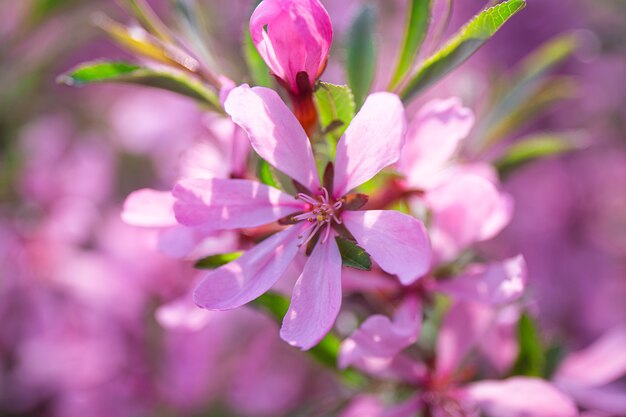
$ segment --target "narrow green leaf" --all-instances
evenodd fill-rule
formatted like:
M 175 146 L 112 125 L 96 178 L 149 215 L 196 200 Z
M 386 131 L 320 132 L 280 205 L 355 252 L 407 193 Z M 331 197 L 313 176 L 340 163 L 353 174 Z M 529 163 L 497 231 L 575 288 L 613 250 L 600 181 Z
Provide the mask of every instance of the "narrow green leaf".
M 408 83 L 401 93 L 401 97 L 406 101 L 410 100 L 460 65 L 472 55 L 490 38 L 513 16 L 527 5 L 525 0 L 507 0 L 488 9 L 478 14 L 464 27 L 442 48 L 424 62 L 416 74 Z
M 122 62 L 109 62 L 101 61 L 83 64 L 65 74 L 58 77 L 57 82 L 78 87 L 89 84 L 111 82 L 135 84 L 157 88 L 177 93 L 194 99 L 216 111 L 221 112 L 221 106 L 215 93 L 200 83 L 185 75 L 142 67 L 133 64 Z
M 252 40 L 249 30 L 246 30 L 244 35 L 243 50 L 243 55 L 245 60 L 252 80 L 255 85 L 267 87 L 272 87 L 272 80 L 269 69 L 265 63 L 265 62 L 258 52 Z
M 342 262 L 344 266 L 367 271 L 371 270 L 371 260 L 369 254 L 355 243 L 349 240 L 337 236 L 336 240 L 342 257 Z
M 475 131 L 483 147 L 491 146 L 501 139 L 507 136 L 515 129 L 536 115 L 536 110 L 542 107 L 536 103 L 535 97 L 545 98 L 547 92 L 555 90 L 560 82 L 559 78 L 547 79 L 546 75 L 558 65 L 568 58 L 578 48 L 578 38 L 572 34 L 565 34 L 550 40 L 526 57 L 510 82 L 507 77 L 501 84 L 503 93 L 498 95 L 493 99 L 488 111 L 480 120 Z M 555 99 L 561 99 L 564 94 L 555 94 Z M 526 107 L 534 110 L 526 112 Z M 562 92 L 562 88 L 558 88 L 558 92 Z
M 244 252 L 238 251 L 240 252 L 235 252 L 215 255 L 209 256 L 201 259 L 195 262 L 194 267 L 198 269 L 215 269 L 219 267 L 235 260 L 242 256 Z
M 376 55 L 374 38 L 374 34 L 376 15 L 375 9 L 371 6 L 367 6 L 362 8 L 353 23 L 349 31 L 347 43 L 347 58 L 346 62 L 348 83 L 352 90 L 358 107 L 361 106 L 370 89 L 374 79 L 376 63 Z
M 546 133 L 535 135 L 521 140 L 510 147 L 503 156 L 496 160 L 494 164 L 501 176 L 506 176 L 516 169 L 532 161 L 543 158 L 560 154 L 581 148 L 585 144 L 584 137 L 577 133 L 566 133 Z
M 353 93 L 347 85 L 342 86 L 321 82 L 315 93 L 315 101 L 318 112 L 320 122 L 323 132 L 332 135 L 337 141 L 344 132 L 354 116 L 356 111 L 356 105 Z
M 518 335 L 519 351 L 517 360 L 512 372 L 513 375 L 519 375 L 541 377 L 545 368 L 546 362 L 544 350 L 535 321 L 528 314 L 523 314 L 518 323 Z
M 432 0 L 410 0 L 409 9 L 407 17 L 403 42 L 401 47 L 397 66 L 390 83 L 389 90 L 391 90 L 398 86 L 404 78 L 409 72 L 424 40 L 428 30 L 432 5 Z
M 131 54 L 146 58 L 196 74 L 202 73 L 202 66 L 199 61 L 175 45 L 157 37 L 141 28 L 130 28 L 111 19 L 107 16 L 101 13 L 96 13 L 92 19 L 93 23 L 102 30 L 116 43 Z
M 151 34 L 164 41 L 168 42 L 172 42 L 173 40 L 166 25 L 162 22 L 156 14 L 144 0 L 124 0 L 122 4 L 126 4 L 130 12 L 134 15 L 144 28 L 146 28 Z
M 177 23 L 185 37 L 189 40 L 193 47 L 195 52 L 199 54 L 207 67 L 219 72 L 219 64 L 214 55 L 212 45 L 209 43 L 211 38 L 207 29 L 207 26 L 202 9 L 197 0 L 172 0 Z

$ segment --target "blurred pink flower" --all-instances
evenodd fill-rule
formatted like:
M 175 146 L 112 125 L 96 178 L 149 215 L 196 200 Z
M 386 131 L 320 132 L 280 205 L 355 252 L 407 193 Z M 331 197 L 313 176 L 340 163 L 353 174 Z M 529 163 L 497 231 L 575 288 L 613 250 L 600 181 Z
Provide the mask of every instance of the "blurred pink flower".
M 608 332 L 586 349 L 569 354 L 559 366 L 553 379 L 556 385 L 566 392 L 581 406 L 589 410 L 606 413 L 612 415 L 626 415 L 626 387 L 623 382 L 615 382 L 626 375 L 626 324 L 615 328 Z
M 494 237 L 510 220 L 512 213 L 512 201 L 509 196 L 498 190 L 497 177 L 492 167 L 483 163 L 463 163 L 455 159 L 455 155 L 462 140 L 466 138 L 474 124 L 474 117 L 470 109 L 464 108 L 458 98 L 452 98 L 445 100 L 432 100 L 424 105 L 410 124 L 405 145 L 397 165 L 400 172 L 406 176 L 401 186 L 417 195 L 412 200 L 415 211 L 424 204 L 432 214 L 431 236 L 435 252 L 441 260 L 450 260 L 468 245 Z
M 303 129 L 291 112 L 273 90 L 241 86 L 231 92 L 226 102 L 226 110 L 248 134 L 253 147 L 266 161 L 292 178 L 303 192 L 294 197 L 274 188 L 248 180 L 197 179 L 181 181 L 174 189 L 176 218 L 182 225 L 218 230 L 255 227 L 285 218 L 293 225 L 267 239 L 238 259 L 208 274 L 196 289 L 195 300 L 202 307 L 219 310 L 236 308 L 253 300 L 271 288 L 286 270 L 302 246 L 315 238 L 319 239 L 294 289 L 291 305 L 281 329 L 281 337 L 292 344 L 307 349 L 315 345 L 332 327 L 341 305 L 341 258 L 333 229 L 343 224 L 386 272 L 398 275 L 401 282 L 409 285 L 428 270 L 430 259 L 429 241 L 423 225 L 416 219 L 395 211 L 351 211 L 361 207 L 350 207 L 346 202 L 346 194 L 398 159 L 405 132 L 404 110 L 398 97 L 387 93 L 380 93 L 370 96 L 338 144 L 333 183 L 321 187 L 310 143 Z

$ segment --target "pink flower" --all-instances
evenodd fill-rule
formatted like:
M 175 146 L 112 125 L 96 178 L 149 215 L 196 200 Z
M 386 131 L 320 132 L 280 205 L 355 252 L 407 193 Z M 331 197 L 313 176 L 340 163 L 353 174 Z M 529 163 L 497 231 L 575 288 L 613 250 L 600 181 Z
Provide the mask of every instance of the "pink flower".
M 237 260 L 207 274 L 195 290 L 195 301 L 199 306 L 213 310 L 233 309 L 252 301 L 270 289 L 288 268 L 301 247 L 317 242 L 294 288 L 291 305 L 282 325 L 281 337 L 291 344 L 306 349 L 313 347 L 332 327 L 341 305 L 341 256 L 334 237 L 340 231 L 347 229 L 355 239 L 385 271 L 397 275 L 402 283 L 410 284 L 427 271 L 430 263 L 430 246 L 423 223 L 414 218 L 396 211 L 355 211 L 360 206 L 351 204 L 350 191 L 373 177 L 381 170 L 397 160 L 403 143 L 406 124 L 402 104 L 397 96 L 387 93 L 380 93 L 370 96 L 337 145 L 334 179 L 321 186 L 311 146 L 304 130 L 276 92 L 269 89 L 241 86 L 231 91 L 224 108 L 248 134 L 253 147 L 262 158 L 294 180 L 301 192 L 295 197 L 274 188 L 249 180 L 195 179 L 182 181 L 174 189 L 176 219 L 183 225 L 218 230 L 256 227 L 280 220 L 291 225 L 260 243 Z
M 310 94 L 314 83 L 325 69 L 332 40 L 333 31 L 330 18 L 327 12 L 318 0 L 263 0 L 255 10 L 250 21 L 250 31 L 253 41 L 262 57 L 275 76 L 279 78 L 292 95 L 297 96 Z
M 415 361 L 405 353 L 399 352 L 413 343 L 406 339 L 392 337 L 380 338 L 391 332 L 395 334 L 415 334 L 421 323 L 421 315 L 411 315 L 413 320 L 398 320 L 383 322 L 373 331 L 369 331 L 369 319 L 348 341 L 360 340 L 356 349 L 349 350 L 351 362 L 363 369 L 379 376 L 391 377 L 415 385 L 420 392 L 403 403 L 386 409 L 376 405 L 374 398 L 370 397 L 367 410 L 372 417 L 413 417 L 420 411 L 439 417 L 479 416 L 498 417 L 573 417 L 579 414 L 571 399 L 554 384 L 537 378 L 515 377 L 503 380 L 486 380 L 468 383 L 464 381 L 466 375 L 462 366 L 468 354 L 490 330 L 493 315 L 487 306 L 473 303 L 462 302 L 455 305 L 446 317 L 436 344 L 434 366 L 430 367 Z M 371 365 L 377 364 L 387 364 L 386 372 Z M 343 358 L 348 353 L 345 341 L 342 350 Z M 381 345 L 374 349 L 372 343 L 379 339 Z M 354 353 L 360 353 L 362 357 L 355 357 Z
M 460 164 L 455 157 L 462 140 L 467 136 L 474 124 L 474 117 L 470 109 L 463 107 L 459 99 L 451 98 L 446 100 L 433 100 L 424 105 L 410 124 L 407 135 L 407 140 L 397 167 L 406 176 L 402 188 L 411 191 L 416 191 L 417 198 L 412 199 L 412 206 L 416 209 L 424 205 L 432 214 L 431 235 L 434 249 L 440 259 L 448 260 L 454 258 L 462 249 L 471 244 L 492 238 L 509 223 L 512 213 L 512 201 L 509 196 L 499 191 L 497 186 L 498 180 L 492 167 L 484 163 Z
M 558 368 L 554 378 L 554 383 L 569 394 L 578 404 L 586 409 L 606 413 L 612 415 L 626 415 L 626 388 L 623 383 L 618 382 L 626 373 L 626 325 L 621 325 L 608 332 L 586 349 L 568 355 Z

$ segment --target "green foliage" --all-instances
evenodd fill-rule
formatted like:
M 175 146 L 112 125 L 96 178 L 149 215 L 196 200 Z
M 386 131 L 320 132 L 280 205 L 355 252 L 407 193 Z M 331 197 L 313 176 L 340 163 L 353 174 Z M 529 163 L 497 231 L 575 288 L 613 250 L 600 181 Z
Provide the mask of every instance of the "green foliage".
M 464 27 L 442 48 L 424 62 L 416 74 L 408 83 L 401 93 L 403 100 L 408 101 L 414 97 L 456 68 L 472 55 L 508 21 L 511 17 L 524 8 L 526 4 L 525 0 L 507 0 L 480 13 L 476 16 Z
M 215 255 L 205 257 L 195 262 L 194 267 L 198 269 L 215 269 L 219 267 L 235 260 L 242 256 L 244 252 L 239 251 L 235 252 Z
M 534 160 L 560 154 L 581 148 L 582 141 L 577 137 L 563 133 L 554 133 L 556 134 L 543 133 L 522 140 L 510 147 L 503 156 L 496 160 L 494 164 L 501 176 L 506 176 L 516 169 Z
M 343 266 L 344 266 L 367 271 L 371 270 L 371 260 L 369 254 L 355 243 L 341 237 L 337 237 L 336 239 L 342 259 Z
M 353 23 L 349 31 L 347 43 L 347 55 L 346 66 L 348 83 L 353 92 L 357 106 L 360 107 L 368 93 L 374 79 L 376 64 L 376 55 L 374 39 L 374 30 L 376 17 L 376 13 L 373 7 L 367 6 L 362 8 Z
M 476 136 L 484 148 L 488 148 L 507 136 L 535 117 L 539 113 L 558 101 L 569 98 L 573 95 L 574 85 L 566 76 L 547 77 L 548 73 L 572 55 L 578 46 L 578 38 L 572 34 L 565 34 L 557 37 L 547 42 L 525 58 L 512 78 L 502 77 L 495 82 L 488 110 L 480 120 L 476 128 Z
M 400 51 L 398 62 L 389 87 L 390 90 L 399 85 L 404 78 L 410 71 L 413 63 L 426 36 L 430 22 L 430 17 L 432 6 L 432 0 L 411 0 L 407 17 L 403 42 Z
M 253 83 L 258 86 L 271 87 L 272 85 L 272 77 L 271 79 L 270 71 L 265 62 L 258 52 L 252 40 L 249 30 L 246 30 L 244 35 L 243 48 L 243 55 L 247 65 Z
M 354 95 L 347 85 L 342 86 L 321 82 L 315 92 L 315 101 L 318 112 L 319 119 L 323 132 L 329 134 L 337 141 L 346 129 L 355 115 L 356 111 L 356 105 Z
M 542 377 L 546 366 L 546 358 L 543 346 L 536 323 L 528 314 L 523 314 L 518 323 L 518 336 L 519 350 L 518 357 L 512 372 L 513 375 L 518 375 Z
M 261 183 L 280 189 L 280 187 L 274 175 L 273 169 L 270 164 L 266 161 L 260 158 L 257 170 L 257 174 L 259 179 Z
M 221 112 L 221 106 L 218 98 L 213 91 L 186 75 L 143 67 L 125 62 L 113 62 L 99 61 L 84 64 L 60 76 L 57 81 L 64 84 L 77 87 L 89 84 L 109 82 L 137 84 L 161 89 L 177 93 L 194 99 L 216 111 Z

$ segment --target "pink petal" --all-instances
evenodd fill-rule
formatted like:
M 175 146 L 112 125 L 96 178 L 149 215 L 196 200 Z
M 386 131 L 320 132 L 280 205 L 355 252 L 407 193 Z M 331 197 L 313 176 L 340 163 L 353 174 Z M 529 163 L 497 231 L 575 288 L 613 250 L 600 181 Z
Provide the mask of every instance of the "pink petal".
M 604 385 L 616 380 L 621 377 L 626 375 L 626 326 L 623 325 L 614 329 L 603 336 L 586 349 L 568 355 L 559 367 L 555 376 L 555 380 L 576 386 L 591 387 Z
M 406 143 L 403 149 L 398 165 L 399 170 L 406 175 L 409 186 L 417 188 L 429 188 L 436 179 L 437 175 L 445 168 L 452 158 L 461 140 L 467 136 L 474 123 L 474 117 L 471 110 L 463 107 L 460 99 L 455 97 L 445 100 L 433 100 L 422 107 L 415 119 L 411 121 L 406 138 Z
M 451 178 L 442 185 L 430 191 L 423 198 L 433 214 L 432 230 L 431 235 L 435 249 L 443 259 L 449 259 L 470 244 L 492 238 L 509 222 L 512 215 L 512 206 L 510 198 L 499 191 L 494 184 L 481 177 L 474 175 L 459 175 Z
M 246 84 L 234 89 L 229 95 L 225 104 L 225 110 L 232 117 L 233 121 L 244 129 L 248 135 L 252 146 L 258 154 L 270 164 L 311 190 L 316 191 L 319 187 L 319 177 L 309 140 L 299 122 L 275 91 L 260 87 L 250 88 Z
M 574 403 L 563 393 L 553 385 L 543 380 L 534 378 L 517 377 L 501 381 L 485 381 L 474 383 L 468 386 L 466 393 L 488 417 L 571 417 L 578 416 L 578 411 Z
M 343 343 L 340 351 L 339 364 L 340 368 L 346 368 L 351 365 L 365 360 L 389 360 L 416 341 L 421 328 L 421 310 L 419 302 L 416 298 L 408 298 L 397 309 L 393 322 L 388 317 L 381 315 L 375 315 L 370 317 L 347 339 Z
M 331 329 L 340 310 L 342 296 L 341 287 L 341 256 L 335 240 L 331 238 L 324 243 L 317 244 L 294 288 L 290 307 L 284 319 L 280 334 L 282 339 L 294 346 L 307 350 L 316 345 Z
M 492 309 L 481 304 L 466 302 L 457 302 L 447 313 L 438 336 L 436 350 L 436 372 L 439 378 L 445 379 L 453 375 L 457 370 L 471 349 L 475 347 L 481 339 L 488 331 L 493 320 L 494 313 Z
M 215 318 L 215 315 L 220 313 L 214 313 L 198 308 L 193 301 L 191 292 L 185 295 L 159 307 L 155 313 L 156 318 L 159 324 L 166 329 L 194 331 L 198 331 L 204 328 Z
M 270 223 L 290 214 L 303 210 L 305 205 L 289 195 L 279 190 L 254 181 L 237 179 L 215 179 L 199 179 L 185 180 L 178 183 L 173 190 L 173 194 L 176 199 L 174 209 L 178 222 L 186 226 L 201 227 L 205 230 L 218 230 L 253 227 Z
M 458 299 L 497 305 L 509 303 L 519 298 L 525 290 L 527 279 L 526 263 L 522 255 L 504 261 L 477 265 L 470 268 L 460 276 L 446 281 L 440 282 L 437 287 L 438 291 L 444 292 Z
M 126 198 L 121 215 L 123 221 L 128 224 L 135 226 L 160 228 L 165 227 L 176 226 L 177 224 L 173 208 L 175 200 L 170 191 L 160 191 L 149 189 L 142 189 L 133 192 Z
M 334 187 L 334 196 L 339 197 L 372 178 L 381 170 L 397 161 L 404 142 L 406 130 L 406 118 L 404 108 L 401 101 L 396 95 L 388 93 L 375 93 L 368 97 L 358 114 L 354 118 L 337 145 L 336 152 Z
M 297 236 L 301 231 L 301 227 L 295 225 L 268 238 L 247 252 L 240 258 L 221 267 L 205 275 L 194 291 L 194 300 L 198 306 L 211 310 L 223 310 L 234 309 L 255 299 L 270 289 L 286 270 L 298 251 L 298 243 Z
M 623 384 L 618 384 L 600 387 L 588 387 L 564 385 L 559 383 L 558 385 L 581 406 L 587 409 L 598 411 L 605 412 L 612 416 L 622 416 L 626 415 L 626 386 Z
M 332 40 L 332 25 L 329 15 L 318 0 L 263 0 L 255 10 L 250 21 L 250 32 L 253 40 L 260 54 L 275 75 L 286 81 L 292 92 L 298 92 L 296 77 L 299 72 L 307 72 L 311 86 L 321 73 L 325 67 Z
M 428 271 L 430 266 L 431 252 L 428 235 L 423 224 L 415 218 L 396 211 L 384 210 L 372 210 L 370 211 L 347 211 L 342 214 L 343 221 L 360 246 L 367 251 L 383 270 L 391 274 L 395 274 L 404 285 L 409 285 Z
M 339 417 L 383 417 L 384 405 L 377 397 L 368 394 L 364 394 L 358 396 L 351 400 L 347 407 L 342 411 Z

